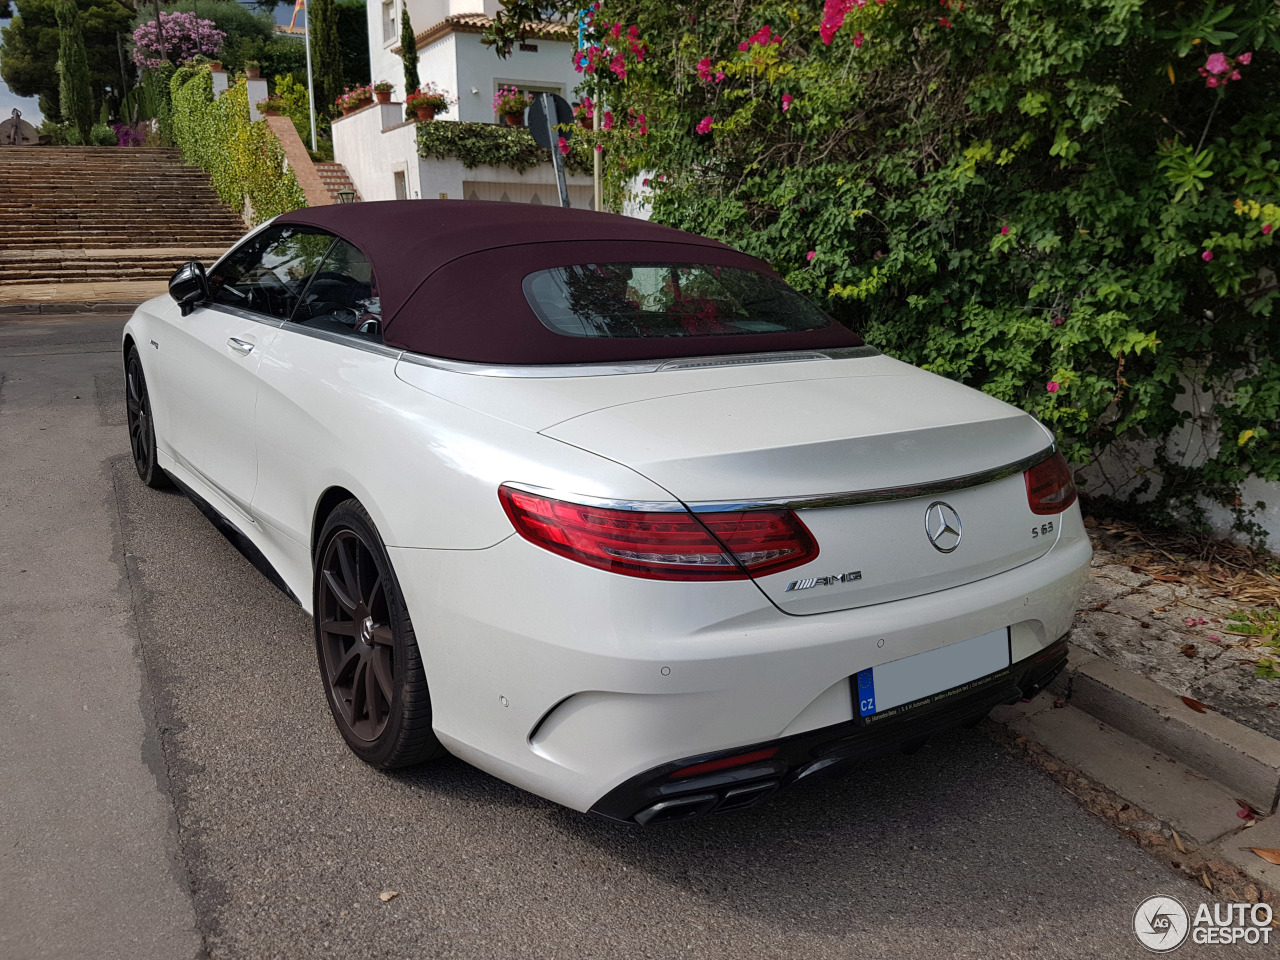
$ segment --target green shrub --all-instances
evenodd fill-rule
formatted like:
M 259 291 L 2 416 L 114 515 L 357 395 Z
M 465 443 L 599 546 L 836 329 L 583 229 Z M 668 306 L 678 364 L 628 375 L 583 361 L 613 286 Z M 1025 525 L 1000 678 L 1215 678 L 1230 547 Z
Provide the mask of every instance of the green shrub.
M 1028 409 L 1054 428 L 1073 463 L 1087 464 L 1117 440 L 1156 440 L 1156 465 L 1144 477 L 1160 490 L 1153 517 L 1198 519 L 1197 497 L 1206 493 L 1234 510 L 1241 528 L 1249 526 L 1238 488 L 1247 476 L 1280 481 L 1280 323 L 1274 322 L 1280 202 L 1280 6 L 1273 0 L 1180 4 L 1106 0 L 1046 5 L 1041 0 L 840 2 L 671 4 L 657 0 L 603 0 L 597 18 L 620 27 L 583 79 L 594 88 L 604 82 L 616 128 L 604 154 L 613 204 L 636 170 L 652 171 L 654 219 L 721 239 L 763 259 L 882 349 Z M 1174 407 L 1190 384 L 1203 389 L 1222 436 L 1188 469 L 1173 442 L 1193 416 Z M 541 14 L 541 3 L 504 2 L 496 32 Z
M 217 99 L 213 100 L 211 74 L 207 69 L 184 67 L 175 72 L 171 81 L 173 138 L 186 160 L 209 172 L 215 189 L 223 201 L 241 213 L 249 202 L 254 222 L 258 223 L 284 212 L 306 206 L 305 198 L 293 172 L 287 168 L 282 148 L 264 122 L 250 122 L 246 82 L 241 79 Z
M 98 123 L 92 127 L 89 144 L 97 146 L 118 146 L 118 140 L 114 131 L 107 123 Z

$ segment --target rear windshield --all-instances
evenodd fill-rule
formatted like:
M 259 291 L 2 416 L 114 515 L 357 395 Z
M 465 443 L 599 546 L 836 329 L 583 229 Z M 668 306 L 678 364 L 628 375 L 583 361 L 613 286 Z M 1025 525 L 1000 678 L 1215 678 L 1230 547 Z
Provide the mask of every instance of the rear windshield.
M 638 339 L 783 333 L 824 329 L 835 325 L 833 320 L 781 281 L 743 268 L 689 263 L 602 263 L 550 268 L 530 274 L 523 281 L 524 295 L 543 325 L 558 334 L 578 338 Z

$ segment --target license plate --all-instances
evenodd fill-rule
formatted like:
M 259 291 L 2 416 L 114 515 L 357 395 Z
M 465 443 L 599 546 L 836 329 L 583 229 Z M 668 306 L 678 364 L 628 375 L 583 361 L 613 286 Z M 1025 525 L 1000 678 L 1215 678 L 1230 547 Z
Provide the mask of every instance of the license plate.
M 865 722 L 871 722 L 937 703 L 980 686 L 1008 671 L 1011 665 L 1008 627 L 861 671 L 851 678 L 859 713 Z

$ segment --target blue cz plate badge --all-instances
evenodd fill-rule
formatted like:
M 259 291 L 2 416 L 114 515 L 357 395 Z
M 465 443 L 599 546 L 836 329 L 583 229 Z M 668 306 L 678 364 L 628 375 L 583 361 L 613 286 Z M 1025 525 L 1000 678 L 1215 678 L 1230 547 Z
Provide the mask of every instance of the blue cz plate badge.
M 982 635 L 860 671 L 851 678 L 860 717 L 882 719 L 962 693 L 981 685 L 1008 671 L 1011 664 L 1009 629 L 1005 627 Z

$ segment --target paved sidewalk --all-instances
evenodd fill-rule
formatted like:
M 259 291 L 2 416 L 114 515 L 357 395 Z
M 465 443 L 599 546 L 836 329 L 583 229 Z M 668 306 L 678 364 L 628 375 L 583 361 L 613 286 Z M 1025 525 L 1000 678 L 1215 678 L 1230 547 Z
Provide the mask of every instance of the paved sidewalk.
M 1072 785 L 1083 803 L 1149 848 L 1165 854 L 1170 866 L 1209 886 L 1224 885 L 1256 901 L 1258 888 L 1280 893 L 1280 868 L 1253 849 L 1280 852 L 1280 816 L 1273 816 L 1280 793 L 1280 679 L 1259 675 L 1259 666 L 1279 654 L 1265 610 L 1280 607 L 1280 578 L 1275 560 L 1240 547 L 1186 536 L 1152 534 L 1126 523 L 1088 520 L 1095 548 L 1091 579 L 1082 596 L 1073 630 L 1070 664 L 1049 693 L 1027 703 L 994 711 L 992 716 L 1015 738 L 1012 742 L 1055 777 Z M 1262 610 L 1258 628 L 1243 627 L 1231 615 Z

